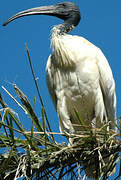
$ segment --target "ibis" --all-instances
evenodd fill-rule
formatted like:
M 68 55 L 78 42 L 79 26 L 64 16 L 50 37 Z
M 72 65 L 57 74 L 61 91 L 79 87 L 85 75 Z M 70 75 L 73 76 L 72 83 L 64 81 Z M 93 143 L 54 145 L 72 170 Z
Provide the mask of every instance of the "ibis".
M 104 125 L 109 123 L 108 129 L 115 130 L 116 118 L 116 103 L 115 84 L 112 72 L 108 62 L 106 58 L 100 49 L 83 37 L 69 34 L 79 23 L 81 16 L 79 9 L 74 3 L 70 2 L 62 2 L 55 5 L 43 6 L 26 10 L 18 13 L 9 18 L 3 25 L 5 26 L 12 21 L 16 19 L 24 16 L 35 15 L 45 15 L 54 16 L 63 20 L 63 23 L 53 27 L 51 36 L 52 54 L 49 56 L 46 67 L 46 74 L 47 84 L 48 88 L 59 118 L 59 125 L 61 133 L 65 132 L 69 134 L 76 134 L 80 133 L 83 128 L 81 122 L 77 116 L 77 112 L 81 118 L 83 122 L 87 127 L 96 128 L 100 128 Z M 93 171 L 92 173 L 90 168 L 87 172 L 87 176 L 92 177 L 94 176 Z M 74 143 L 73 142 L 70 138 L 70 143 Z

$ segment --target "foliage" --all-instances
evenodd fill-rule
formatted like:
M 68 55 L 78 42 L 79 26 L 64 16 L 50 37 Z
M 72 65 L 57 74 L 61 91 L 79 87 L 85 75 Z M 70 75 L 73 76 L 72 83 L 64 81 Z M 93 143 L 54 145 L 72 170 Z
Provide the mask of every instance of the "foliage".
M 99 129 L 87 127 L 84 124 L 78 113 L 75 109 L 75 112 L 81 123 L 84 127 L 84 131 L 79 134 L 71 134 L 64 133 L 64 134 L 52 132 L 46 112 L 39 90 L 35 75 L 33 69 L 28 49 L 26 44 L 26 48 L 34 80 L 42 107 L 41 106 L 42 123 L 41 123 L 27 97 L 15 84 L 13 86 L 17 94 L 19 99 L 21 100 L 21 105 L 3 86 L 3 88 L 20 107 L 24 111 L 26 116 L 29 116 L 31 120 L 33 125 L 31 131 L 27 131 L 25 127 L 22 124 L 16 112 L 14 112 L 11 108 L 7 106 L 3 99 L 0 93 L 0 102 L 1 106 L 0 117 L 0 126 L 1 130 L 0 135 L 0 146 L 1 150 L 0 157 L 0 179 L 7 179 L 11 180 L 20 178 L 27 179 L 43 179 L 45 180 L 50 178 L 53 179 L 61 179 L 68 176 L 68 179 L 76 179 L 81 178 L 84 174 L 83 170 L 88 166 L 96 166 L 95 177 L 97 179 L 107 179 L 112 173 L 116 165 L 120 160 L 121 143 L 120 139 L 120 135 L 112 131 L 107 131 L 108 124 Z M 68 140 L 68 138 L 72 138 L 75 143 L 69 146 L 63 143 L 59 145 L 55 140 L 54 135 L 62 136 L 66 136 Z M 121 167 L 118 174 L 116 179 L 120 178 L 121 172 Z M 104 160 L 107 158 L 111 159 L 108 163 Z M 92 159 L 94 160 L 92 165 L 90 164 Z M 118 123 L 121 123 L 120 118 Z

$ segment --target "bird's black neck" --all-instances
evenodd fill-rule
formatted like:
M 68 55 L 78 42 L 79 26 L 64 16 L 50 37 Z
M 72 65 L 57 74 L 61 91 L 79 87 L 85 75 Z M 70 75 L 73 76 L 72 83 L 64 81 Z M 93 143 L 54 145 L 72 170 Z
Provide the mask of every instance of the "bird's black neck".
M 71 31 L 75 28 L 75 26 L 71 24 L 71 25 L 67 23 L 62 23 L 64 24 L 60 24 L 56 26 L 55 25 L 52 31 L 54 32 L 52 33 L 56 33 L 58 35 L 63 35 Z

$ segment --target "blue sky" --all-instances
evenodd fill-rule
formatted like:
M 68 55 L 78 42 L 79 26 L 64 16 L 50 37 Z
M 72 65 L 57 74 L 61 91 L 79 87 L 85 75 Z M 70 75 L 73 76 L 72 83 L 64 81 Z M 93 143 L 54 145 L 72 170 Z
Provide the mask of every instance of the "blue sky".
M 9 106 L 19 114 L 21 111 L 22 115 L 22 121 L 27 128 L 31 127 L 31 124 L 29 118 L 24 119 L 24 112 L 22 112 L 8 95 L 4 91 L 1 87 L 3 85 L 16 97 L 15 93 L 12 89 L 12 83 L 16 83 L 19 87 L 28 97 L 33 104 L 34 96 L 37 96 L 37 92 L 33 82 L 31 73 L 29 65 L 27 58 L 25 47 L 25 42 L 27 42 L 30 52 L 31 57 L 36 75 L 40 79 L 38 79 L 41 95 L 43 99 L 47 112 L 50 122 L 54 131 L 59 131 L 58 126 L 58 118 L 50 98 L 46 84 L 45 75 L 45 69 L 48 56 L 52 53 L 50 46 L 50 31 L 53 26 L 62 22 L 62 21 L 54 17 L 44 16 L 35 16 L 25 17 L 17 20 L 4 27 L 1 26 L 9 17 L 18 12 L 29 8 L 52 4 L 59 2 L 63 2 L 61 0 L 55 1 L 57 0 L 46 1 L 48 0 L 35 0 L 37 1 L 29 0 L 23 0 L 19 1 L 13 0 L 5 0 L 0 2 L 0 91 L 3 95 L 5 100 Z M 75 34 L 84 37 L 93 43 L 97 46 L 100 47 L 107 58 L 112 69 L 115 81 L 116 81 L 117 105 L 117 117 L 121 116 L 121 97 L 120 93 L 121 85 L 121 7 L 121 1 L 119 0 L 114 1 L 108 0 L 103 0 L 99 1 L 95 0 L 92 1 L 88 0 L 71 0 L 79 6 L 82 15 L 82 19 L 79 25 L 75 28 L 71 34 Z M 38 116 L 41 116 L 41 106 L 39 101 L 37 97 L 37 103 L 36 108 Z M 60 143 L 62 138 L 57 138 Z

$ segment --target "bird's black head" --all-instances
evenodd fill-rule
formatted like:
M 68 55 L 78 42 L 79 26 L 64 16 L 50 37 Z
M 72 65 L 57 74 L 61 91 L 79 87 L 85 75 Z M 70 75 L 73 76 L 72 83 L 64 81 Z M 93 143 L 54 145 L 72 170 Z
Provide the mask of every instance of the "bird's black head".
M 8 19 L 8 21 L 7 21 L 3 24 L 4 26 L 8 24 L 10 22 L 16 19 L 24 16 L 35 15 L 39 15 L 41 14 L 46 15 L 55 16 L 65 21 L 63 22 L 67 24 L 69 25 L 69 24 L 74 26 L 78 25 L 78 24 L 80 20 L 80 12 L 78 8 L 74 3 L 70 2 L 61 2 L 61 3 L 54 5 L 49 6 L 45 6 L 29 9 L 18 13 Z
M 79 9 L 74 3 L 70 2 L 62 2 L 56 5 L 55 6 L 55 13 L 53 15 L 59 18 L 64 20 L 66 22 L 70 24 L 74 24 L 72 25 L 77 26 L 80 20 L 80 18 L 81 18 Z

